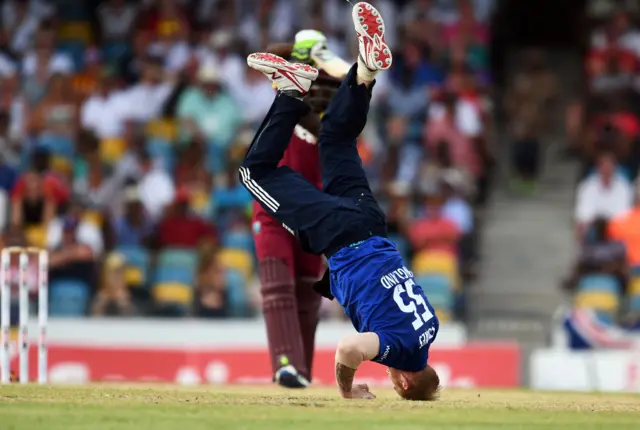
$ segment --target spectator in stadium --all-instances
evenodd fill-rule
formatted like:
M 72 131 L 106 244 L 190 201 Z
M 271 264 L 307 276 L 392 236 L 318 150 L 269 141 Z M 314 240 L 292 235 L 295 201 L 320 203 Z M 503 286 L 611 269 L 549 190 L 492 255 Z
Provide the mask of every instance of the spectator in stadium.
M 2 27 L 7 31 L 10 42 L 9 46 L 12 51 L 18 54 L 26 52 L 30 45 L 42 19 L 51 15 L 54 9 L 46 3 L 38 0 L 23 1 L 17 0 L 9 0 L 4 2 L 1 12 L 2 20 Z
M 158 237 L 157 242 L 160 248 L 168 247 L 189 248 L 194 249 L 199 246 L 204 244 L 217 242 L 217 233 L 215 227 L 209 222 L 193 214 L 189 206 L 191 195 L 187 189 L 182 188 L 177 191 L 174 203 L 164 218 L 160 221 L 157 231 Z
M 428 54 L 421 44 L 411 40 L 404 43 L 402 54 L 395 57 L 394 67 L 391 71 L 391 83 L 388 96 L 390 115 L 387 126 L 391 143 L 389 162 L 404 166 L 397 173 L 397 180 L 406 183 L 411 183 L 417 174 L 423 151 L 421 143 L 421 132 L 425 119 L 425 115 L 429 101 L 429 86 L 442 79 L 438 70 L 429 63 Z
M 84 254 L 90 254 L 93 259 L 101 258 L 104 248 L 104 244 L 101 230 L 92 219 L 85 217 L 87 210 L 86 202 L 78 200 L 70 202 L 69 207 L 64 215 L 55 217 L 47 226 L 47 247 L 50 249 L 57 249 L 66 244 L 72 244 L 87 248 L 88 252 Z
M 441 96 L 441 102 L 432 106 L 429 120 L 424 131 L 424 143 L 430 153 L 436 153 L 438 145 L 445 143 L 449 146 L 449 152 L 454 165 L 466 172 L 476 181 L 482 176 L 482 163 L 473 141 L 459 126 L 464 121 L 466 117 L 478 119 L 477 113 L 469 103 L 458 103 L 458 97 L 452 93 L 446 93 Z
M 461 179 L 454 171 L 443 175 L 440 183 L 440 187 L 444 201 L 442 208 L 442 215 L 453 222 L 462 235 L 468 235 L 472 234 L 474 227 L 473 210 L 471 206 L 465 199 L 462 194 L 463 186 Z
M 79 128 L 79 101 L 71 86 L 71 77 L 59 74 L 53 74 L 49 80 L 45 94 L 32 111 L 27 124 L 27 131 L 33 136 L 52 136 L 58 138 L 76 139 Z
M 108 248 L 132 246 L 137 247 L 149 247 L 152 241 L 152 237 L 154 233 L 154 226 L 146 214 L 140 198 L 140 195 L 137 183 L 133 182 L 128 184 L 123 190 L 124 210 L 124 214 L 115 216 L 111 224 L 108 237 Z
M 625 212 L 631 207 L 633 200 L 633 189 L 628 180 L 616 172 L 616 160 L 613 154 L 609 152 L 601 152 L 597 159 L 597 169 L 596 173 L 584 179 L 578 186 L 575 209 L 575 218 L 578 234 L 582 236 L 591 222 L 600 217 L 610 219 Z
M 425 205 L 423 215 L 410 223 L 408 230 L 409 239 L 415 252 L 420 252 L 426 250 L 434 250 L 448 252 L 453 255 L 457 255 L 458 249 L 458 244 L 461 237 L 461 233 L 454 221 L 444 216 L 442 208 L 445 202 L 445 197 L 442 190 L 439 186 L 434 188 L 428 189 L 423 191 Z
M 163 67 L 163 60 L 159 57 L 148 55 L 142 60 L 140 80 L 131 87 L 126 90 L 123 95 L 126 108 L 124 117 L 128 120 L 146 122 L 160 117 L 163 111 L 165 104 L 174 90 L 174 82 L 170 80 L 166 79 Z
M 84 102 L 89 97 L 96 92 L 104 69 L 102 54 L 98 46 L 85 49 L 83 57 L 83 67 L 73 77 L 71 84 L 73 92 L 76 94 L 80 103 Z
M 14 192 L 11 201 L 11 225 L 18 228 L 25 228 L 43 226 L 47 226 L 55 215 L 57 206 L 53 196 L 46 190 L 46 186 L 42 177 L 33 172 L 28 172 L 20 178 L 20 191 L 17 191 L 18 186 L 14 187 Z
M 610 222 L 609 229 L 609 234 L 612 239 L 620 241 L 624 244 L 627 254 L 627 260 L 629 265 L 634 268 L 640 267 L 640 182 L 636 191 L 636 204 L 632 209 L 616 217 Z
M 218 69 L 212 64 L 201 64 L 197 74 L 198 85 L 187 89 L 179 98 L 177 110 L 177 116 L 180 120 L 182 133 L 187 137 L 201 135 L 207 142 L 212 143 L 220 147 L 224 147 L 230 144 L 238 130 L 242 120 L 242 115 L 235 102 L 221 85 L 221 79 Z
M 118 75 L 122 77 L 124 81 L 127 85 L 131 85 L 137 83 L 143 73 L 143 69 L 146 59 L 149 55 L 149 46 L 152 40 L 152 35 L 150 31 L 146 31 L 137 27 L 131 44 L 131 50 L 121 57 L 119 59 L 117 63 Z
M 587 235 L 585 235 L 580 253 L 569 280 L 565 282 L 565 287 L 569 289 L 574 289 L 581 277 L 591 274 L 609 274 L 615 276 L 619 279 L 621 287 L 626 286 L 626 279 L 628 272 L 626 257 L 625 245 L 621 242 L 616 240 L 612 240 L 608 233 L 609 221 L 603 218 L 598 218 L 592 224 Z
M 96 89 L 83 103 L 81 109 L 80 122 L 82 127 L 92 131 L 98 138 L 103 139 L 116 138 L 123 137 L 125 124 L 123 116 L 126 106 L 122 101 L 122 92 L 116 88 L 116 81 L 113 71 L 103 68 L 97 83 Z
M 165 208 L 173 202 L 176 194 L 173 180 L 163 167 L 161 162 L 153 160 L 151 156 L 146 150 L 142 150 L 137 157 L 137 162 L 139 162 L 140 172 L 139 190 L 141 199 L 147 213 L 153 221 L 159 220 Z
M 208 208 L 208 201 L 211 193 L 212 179 L 211 175 L 208 171 L 206 163 L 207 159 L 206 150 L 206 145 L 201 136 L 194 136 L 183 149 L 179 156 L 179 160 L 175 170 L 174 178 L 176 186 L 187 189 L 191 197 L 192 208 L 199 214 L 204 215 Z
M 220 29 L 211 33 L 206 44 L 199 49 L 197 54 L 200 64 L 210 64 L 216 67 L 220 74 L 221 81 L 231 92 L 236 97 L 246 97 L 246 94 L 241 94 L 243 81 L 237 77 L 250 72 L 246 68 L 244 59 L 234 51 L 234 35 L 231 29 Z
M 244 72 L 244 80 L 237 79 L 234 81 L 239 82 L 236 86 L 234 97 L 235 97 L 243 114 L 243 120 L 245 124 L 249 124 L 253 128 L 257 129 L 262 119 L 269 109 L 273 98 L 273 89 L 269 82 L 264 80 L 260 72 L 250 68 L 246 68 Z
M 23 196 L 25 184 L 24 178 L 31 173 L 35 173 L 42 181 L 43 189 L 44 194 L 52 199 L 55 204 L 56 208 L 61 208 L 68 203 L 70 196 L 70 191 L 68 186 L 61 178 L 59 174 L 51 169 L 51 152 L 46 146 L 38 145 L 33 150 L 31 156 L 31 169 L 18 178 L 12 191 L 12 200 L 16 199 L 20 200 Z
M 22 61 L 22 75 L 25 80 L 25 89 L 28 89 L 29 85 L 35 84 L 44 85 L 48 78 L 55 73 L 67 75 L 73 73 L 74 69 L 74 65 L 72 60 L 68 55 L 55 51 L 56 43 L 56 28 L 53 21 L 47 20 L 41 22 L 35 35 L 33 43 L 33 49 L 25 54 Z
M 216 252 L 214 248 L 210 247 L 201 254 L 197 274 L 195 314 L 199 317 L 213 319 L 228 317 L 228 301 L 224 270 L 222 266 L 218 261 Z
M 540 140 L 538 134 L 540 129 L 539 114 L 535 105 L 531 103 L 522 106 L 510 119 L 512 146 L 511 151 L 512 163 L 514 170 L 514 176 L 510 183 L 511 190 L 518 193 L 531 193 L 535 191 L 540 168 L 541 154 Z
M 96 232 L 85 225 L 80 229 L 80 219 L 75 215 L 69 215 L 50 228 L 49 241 L 49 250 L 50 282 L 54 282 L 59 279 L 80 281 L 89 287 L 95 285 L 96 265 L 99 255 L 94 252 L 101 240 L 96 236 Z
M 74 179 L 73 188 L 75 194 L 81 195 L 93 206 L 102 210 L 113 210 L 119 207 L 120 193 L 121 184 L 119 180 L 116 176 L 110 175 L 106 165 L 103 164 L 98 151 L 94 151 L 84 156 L 87 171 L 82 176 L 78 176 Z
M 132 301 L 130 292 L 126 284 L 124 275 L 125 263 L 123 256 L 117 253 L 111 253 L 106 258 L 102 272 L 102 284 L 100 288 L 97 292 L 93 301 L 90 312 L 92 316 L 130 316 L 135 315 L 137 311 Z
M 136 5 L 126 2 L 126 0 L 107 0 L 98 6 L 97 13 L 99 28 L 100 41 L 104 44 L 127 43 L 131 35 L 132 31 L 138 12 Z

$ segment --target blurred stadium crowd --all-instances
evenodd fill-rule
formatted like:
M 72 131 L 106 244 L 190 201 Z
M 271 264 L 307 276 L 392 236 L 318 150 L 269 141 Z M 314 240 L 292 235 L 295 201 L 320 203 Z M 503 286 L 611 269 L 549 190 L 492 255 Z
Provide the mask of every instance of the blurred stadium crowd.
M 570 276 L 563 285 L 572 293 L 575 307 L 593 310 L 601 322 L 626 328 L 640 328 L 640 185 L 638 178 L 640 163 L 640 90 L 638 78 L 640 67 L 640 11 L 637 2 L 626 2 L 626 7 L 610 7 L 612 2 L 594 2 L 591 38 L 586 57 L 587 88 L 583 99 L 571 105 L 567 112 L 566 127 L 570 152 L 579 156 L 582 165 L 575 203 L 575 230 L 581 248 Z
M 0 63 L 0 224 L 3 246 L 31 245 L 50 249 L 50 311 L 52 316 L 103 315 L 197 316 L 214 318 L 251 316 L 260 308 L 255 282 L 249 194 L 237 182 L 236 168 L 274 95 L 268 80 L 245 66 L 245 56 L 274 42 L 291 41 L 296 31 L 311 27 L 325 32 L 330 50 L 351 62 L 356 56 L 349 4 L 343 0 L 160 0 L 142 1 L 6 0 L 1 2 Z M 480 210 L 490 189 L 492 111 L 490 103 L 489 28 L 493 0 L 376 0 L 388 26 L 388 43 L 395 49 L 392 71 L 379 77 L 369 124 L 358 145 L 373 186 L 388 213 L 390 230 L 443 320 L 459 317 L 465 282 L 474 275 Z M 637 120 L 623 112 L 615 112 L 623 125 Z M 615 135 L 622 145 L 629 141 L 623 132 Z M 327 304 L 326 315 L 341 314 Z

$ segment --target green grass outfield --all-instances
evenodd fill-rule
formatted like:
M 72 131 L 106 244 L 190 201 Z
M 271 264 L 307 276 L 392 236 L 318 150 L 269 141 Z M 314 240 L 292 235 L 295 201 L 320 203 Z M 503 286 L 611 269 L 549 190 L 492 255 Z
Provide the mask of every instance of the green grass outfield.
M 398 399 L 390 389 L 372 390 L 380 396 L 373 401 L 339 399 L 334 389 L 314 388 L 304 391 L 285 391 L 276 387 L 217 387 L 187 388 L 168 386 L 139 386 L 97 385 L 78 387 L 59 386 L 49 387 L 11 385 L 0 387 L 0 430 L 69 430 L 80 429 L 103 430 L 111 429 L 134 430 L 281 430 L 378 429 L 382 430 L 493 429 L 640 429 L 640 395 L 622 395 L 478 390 L 444 390 L 439 401 L 430 403 L 409 402 Z

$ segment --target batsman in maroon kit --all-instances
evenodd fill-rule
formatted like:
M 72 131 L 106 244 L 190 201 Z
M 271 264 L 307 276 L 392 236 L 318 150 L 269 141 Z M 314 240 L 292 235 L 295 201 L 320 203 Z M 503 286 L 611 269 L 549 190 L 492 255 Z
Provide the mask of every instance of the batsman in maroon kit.
M 313 290 L 312 286 L 321 276 L 324 271 L 322 256 L 304 253 L 296 238 L 254 201 L 253 222 L 253 231 L 259 265 L 262 301 L 274 378 L 277 383 L 287 388 L 303 388 L 309 385 L 311 378 L 316 330 L 318 323 L 322 297 Z M 294 61 L 312 64 L 324 71 L 305 100 L 312 106 L 312 112 L 301 120 L 295 130 L 288 148 L 284 155 L 280 165 L 286 165 L 300 173 L 311 182 L 322 188 L 322 182 L 317 144 L 321 114 L 329 103 L 342 78 L 349 71 L 349 66 L 326 49 L 326 39 L 322 33 L 314 30 L 303 30 L 296 35 L 296 43 L 273 46 L 269 51 Z

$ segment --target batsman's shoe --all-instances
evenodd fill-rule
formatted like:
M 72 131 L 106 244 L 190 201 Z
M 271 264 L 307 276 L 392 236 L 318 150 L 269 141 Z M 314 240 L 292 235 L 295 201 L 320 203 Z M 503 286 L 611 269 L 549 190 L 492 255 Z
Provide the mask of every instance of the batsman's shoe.
M 391 67 L 392 63 L 392 56 L 391 51 L 384 39 L 385 29 L 384 22 L 378 10 L 367 2 L 360 2 L 354 5 L 352 12 L 352 16 L 359 43 L 359 57 L 367 68 L 371 71 L 378 71 L 385 70 Z
M 267 53 L 255 53 L 248 56 L 247 60 L 247 64 L 251 67 L 265 74 L 272 82 L 277 89 L 285 93 L 291 92 L 297 95 L 303 96 L 307 94 L 312 84 L 318 76 L 318 70 L 308 65 L 301 63 L 291 63 L 276 55 Z
M 305 388 L 309 386 L 310 382 L 303 376 L 298 373 L 294 366 L 290 365 L 287 365 L 282 367 L 275 373 L 274 377 L 275 381 L 281 386 L 287 388 Z

